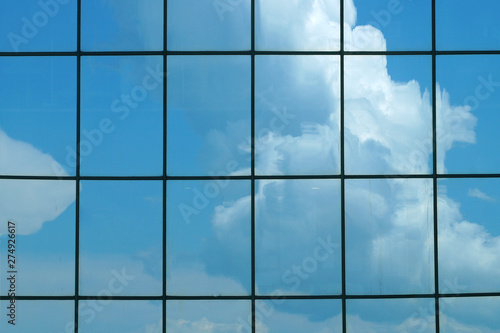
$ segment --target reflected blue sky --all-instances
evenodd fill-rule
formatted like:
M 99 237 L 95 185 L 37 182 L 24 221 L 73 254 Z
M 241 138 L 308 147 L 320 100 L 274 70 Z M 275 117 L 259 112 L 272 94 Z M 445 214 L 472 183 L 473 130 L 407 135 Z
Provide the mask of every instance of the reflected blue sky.
M 167 151 L 168 176 L 250 175 L 251 93 L 251 57 L 247 55 L 168 56 L 165 70 L 162 56 L 81 56 L 81 176 L 162 176 L 164 147 Z M 119 273 L 130 278 L 114 292 L 118 295 L 162 295 L 162 206 L 167 204 L 167 293 L 178 295 L 247 295 L 251 293 L 251 230 L 250 181 L 168 181 L 165 199 L 161 181 L 82 181 L 80 197 L 80 293 L 93 295 L 109 287 Z M 345 174 L 432 174 L 433 157 L 437 159 L 438 173 L 497 173 L 500 164 L 497 137 L 500 77 L 497 55 L 438 55 L 436 91 L 432 91 L 431 56 L 345 56 Z M 256 175 L 338 174 L 340 170 L 340 59 L 336 56 L 284 56 L 258 55 L 255 59 Z M 355 294 L 433 293 L 434 275 L 432 183 L 430 179 L 346 180 L 345 185 L 347 293 Z M 340 227 L 340 180 L 257 180 L 255 190 L 256 294 L 341 294 Z M 0 57 L 0 173 L 10 175 L 76 176 L 76 57 Z M 20 225 L 20 295 L 72 295 L 74 291 L 75 181 L 1 181 L 0 186 L 0 218 L 17 220 Z M 498 291 L 500 230 L 497 221 L 500 193 L 496 179 L 439 180 L 438 186 L 440 292 Z M 345 49 L 363 51 L 430 50 L 430 1 L 359 1 L 345 0 Z M 339 1 L 256 0 L 255 45 L 258 50 L 340 50 Z M 173 51 L 226 51 L 250 49 L 250 1 L 177 1 L 168 1 L 167 49 Z M 86 51 L 147 51 L 163 49 L 163 1 L 93 1 L 82 3 L 82 49 Z M 437 49 L 493 49 L 498 46 L 497 1 L 480 0 L 476 2 L 436 0 Z M 347 328 L 357 331 L 396 332 L 427 323 L 424 331 L 432 332 L 432 300 L 349 300 Z M 167 302 L 167 327 L 174 331 L 223 333 L 247 328 L 250 302 Z M 340 324 L 338 301 L 274 303 L 273 316 L 263 316 L 258 332 L 278 332 L 287 325 L 313 332 L 325 326 L 334 333 Z M 112 302 L 80 331 L 85 332 L 142 332 L 157 325 L 162 316 L 159 302 Z M 33 37 L 18 45 L 19 51 L 72 51 L 76 50 L 75 3 L 69 0 Z M 497 298 L 458 301 L 444 307 L 443 331 L 498 331 L 499 321 L 485 309 L 496 308 Z M 0 24 L 0 51 L 17 51 L 9 39 L 9 31 L 23 35 L 23 15 L 30 21 L 36 13 L 44 10 L 38 2 L 22 1 L 22 5 L 4 2 L 0 9 L 7 14 Z M 163 72 L 167 75 L 167 144 L 163 146 Z M 432 94 L 437 100 L 437 151 L 432 151 Z M 60 308 L 61 317 L 51 329 L 58 329 L 71 314 Z M 54 283 L 53 274 L 61 277 L 61 283 Z M 0 241 L 5 242 L 4 230 L 0 229 Z M 32 311 L 45 314 L 41 306 Z
M 77 26 L 76 22 L 77 10 L 77 0 L 46 1 L 22 0 L 21 1 L 11 2 L 7 1 L 0 4 L 0 12 L 5 13 L 0 24 L 0 51 L 12 52 L 43 51 L 76 51 L 76 44 Z
M 438 50 L 492 50 L 497 49 L 500 42 L 500 26 L 498 22 L 496 14 L 500 9 L 500 2 L 493 0 L 477 0 L 472 3 L 466 0 L 438 0 L 436 3 L 436 13 L 437 17 L 436 26 L 436 41 Z

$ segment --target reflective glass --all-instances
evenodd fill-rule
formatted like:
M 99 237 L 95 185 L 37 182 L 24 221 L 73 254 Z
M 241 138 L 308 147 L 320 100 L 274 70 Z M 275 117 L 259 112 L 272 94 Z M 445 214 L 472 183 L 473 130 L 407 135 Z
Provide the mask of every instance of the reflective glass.
M 500 292 L 500 271 L 496 268 L 500 266 L 500 179 L 470 179 L 448 179 L 439 181 L 438 219 L 439 227 L 439 264 L 440 292 L 447 294 L 482 292 Z
M 344 0 L 345 11 L 344 15 L 347 26 L 344 27 L 345 49 L 351 51 L 410 50 L 431 50 L 432 27 L 431 18 L 431 0 L 414 1 L 410 0 L 386 0 L 354 1 L 356 9 L 348 4 L 352 1 Z M 356 20 L 353 25 L 353 16 Z
M 500 78 L 499 55 L 455 55 L 451 56 L 437 56 L 437 75 L 437 139 L 438 173 L 500 173 L 500 146 L 498 142 L 498 128 L 500 124 Z
M 163 69 L 161 56 L 107 56 L 103 57 L 83 57 L 81 61 L 81 135 L 80 139 L 81 175 L 131 176 L 162 175 L 163 165 Z M 74 162 L 76 155 L 69 157 Z
M 340 170 L 339 94 L 340 94 L 339 60 L 338 56 L 257 56 L 256 61 L 255 85 L 256 159 L 256 173 L 269 175 L 332 174 L 338 174 Z
M 167 48 L 170 50 L 186 51 L 225 50 L 250 50 L 250 36 L 251 0 L 216 0 L 210 1 L 184 0 L 168 0 L 167 39 Z
M 166 312 L 167 320 L 167 331 L 172 332 L 202 332 L 208 329 L 212 333 L 227 333 L 232 332 L 251 333 L 251 317 L 251 305 L 250 301 L 234 300 L 167 300 Z
M 0 12 L 4 14 L 0 23 L 0 51 L 5 52 L 24 52 L 47 51 L 76 51 L 77 29 L 77 1 L 71 0 L 42 0 L 38 1 L 30 0 L 19 0 L 17 1 L 4 1 L 0 2 Z
M 115 295 L 160 295 L 162 291 L 162 198 L 162 185 L 160 181 L 81 181 L 80 206 L 80 293 L 84 295 L 95 295 L 103 291 L 108 291 Z
M 332 51 L 340 49 L 340 7 L 337 1 L 282 0 L 281 0 L 255 0 L 255 41 L 257 50 L 303 51 Z
M 339 294 L 341 290 L 340 207 L 340 183 L 335 180 L 259 180 L 256 184 L 255 248 L 256 284 L 257 293 L 263 295 L 290 294 L 314 295 L 319 294 Z
M 143 0 L 139 1 L 127 0 L 86 0 L 82 2 L 81 7 L 81 46 L 83 51 L 150 51 L 163 49 L 163 0 Z
M 416 333 L 420 332 L 431 333 L 435 333 L 435 302 L 433 298 L 423 299 L 414 298 L 412 299 L 379 299 L 347 300 L 347 332 L 354 332 L 393 333 L 398 333 L 402 332 L 409 333 Z
M 78 333 L 107 333 L 111 332 L 130 333 L 154 333 L 161 332 L 162 322 L 162 305 L 161 301 L 130 300 L 110 300 L 105 297 L 101 297 L 96 300 L 81 300 L 79 303 L 79 320 Z
M 465 332 L 472 332 L 491 333 L 500 332 L 500 319 L 498 315 L 500 312 L 500 297 L 449 297 L 440 299 L 440 332 L 446 333 Z
M 345 172 L 349 174 L 424 174 L 432 173 L 432 107 L 430 92 L 431 88 L 431 58 L 423 56 L 347 56 L 345 60 Z
M 16 295 L 23 296 L 48 296 L 53 295 L 64 296 L 73 295 L 75 291 L 75 207 L 74 203 L 76 194 L 75 181 L 27 180 L 0 180 L 0 243 L 2 251 L 0 258 L 0 274 L 2 278 L 0 285 L 0 295 L 5 296 L 9 293 L 10 283 L 6 282 L 6 277 L 11 275 L 10 271 L 14 271 Z
M 48 57 L 0 57 L 0 71 L 2 75 L 0 82 L 0 173 L 4 175 L 30 175 L 59 176 L 76 175 L 76 164 L 71 163 L 70 155 L 75 152 L 76 140 L 76 59 L 72 57 Z
M 250 174 L 250 93 L 251 89 L 250 72 L 250 56 L 174 56 L 168 58 L 167 151 L 167 171 L 169 175 L 223 175 Z
M 373 180 L 347 180 L 345 184 L 346 220 L 346 285 L 348 294 L 401 294 L 432 293 L 434 288 L 433 213 L 432 181 L 428 179 L 375 179 Z
M 5 333 L 34 332 L 74 332 L 74 301 L 59 300 L 55 301 L 51 300 L 16 300 L 15 305 L 15 319 L 12 324 L 7 321 L 11 320 L 10 312 L 7 308 L 12 306 L 9 300 L 1 300 L 0 305 L 2 312 L 2 319 L 0 322 L 0 330 Z
M 167 252 L 167 294 L 173 295 L 248 295 L 251 291 L 251 256 L 250 229 L 251 224 L 250 199 L 250 185 L 249 181 L 229 180 L 178 181 L 167 182 Z
M 436 45 L 438 50 L 496 50 L 500 49 L 500 22 L 497 15 L 500 10 L 500 2 L 493 0 L 477 0 L 473 1 L 463 0 L 436 0 Z
M 338 333 L 342 332 L 342 305 L 340 300 L 328 300 L 324 299 L 306 300 L 293 300 L 273 299 L 271 300 L 257 300 L 255 304 L 256 330 L 257 333 L 300 333 L 305 332 Z

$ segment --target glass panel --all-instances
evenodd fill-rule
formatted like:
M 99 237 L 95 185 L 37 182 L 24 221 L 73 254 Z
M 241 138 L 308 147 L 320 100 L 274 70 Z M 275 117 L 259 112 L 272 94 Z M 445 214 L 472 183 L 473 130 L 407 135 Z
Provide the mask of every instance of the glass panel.
M 197 300 L 193 301 L 185 300 L 173 300 L 167 302 L 166 310 L 167 316 L 167 331 L 172 332 L 203 332 L 210 328 L 209 332 L 214 333 L 227 333 L 231 332 L 246 333 L 251 333 L 252 331 L 248 323 L 251 322 L 251 305 L 250 301 L 233 300 L 225 301 L 211 301 Z
M 338 174 L 340 170 L 339 95 L 340 91 L 339 58 L 335 56 L 257 56 L 256 61 L 255 87 L 256 93 L 255 107 L 256 119 L 256 174 L 285 174 L 289 175 L 310 174 Z
M 256 330 L 257 333 L 300 333 L 305 332 L 320 333 L 338 333 L 342 332 L 342 305 L 340 300 L 326 300 L 321 299 L 309 300 L 290 300 L 275 299 L 271 300 L 257 300 L 255 304 Z
M 43 0 L 39 1 L 27 0 L 21 0 L 17 1 L 4 1 L 0 2 L 0 12 L 5 14 L 0 22 L 0 51 L 7 52 L 64 51 L 76 51 L 77 23 L 77 1 L 61 0 Z
M 24 296 L 73 295 L 75 290 L 75 207 L 74 203 L 76 194 L 75 181 L 19 180 L 0 180 L 0 243 L 2 251 L 0 258 L 0 274 L 2 278 L 0 285 L 0 295 L 4 296 L 9 293 L 10 284 L 4 282 L 5 277 L 14 275 L 17 296 Z
M 136 1 L 110 0 L 106 1 L 98 0 L 84 0 L 82 4 L 81 42 L 83 51 L 150 51 L 163 49 L 163 0 L 146 0 Z
M 256 286 L 258 294 L 272 295 L 287 294 L 304 294 L 308 295 L 325 294 L 338 294 L 341 290 L 340 211 L 340 183 L 336 180 L 261 180 L 256 183 L 256 215 L 255 238 Z
M 303 51 L 332 51 L 340 49 L 340 7 L 338 1 L 323 1 L 319 2 L 315 1 L 299 0 L 276 0 L 272 1 L 264 0 L 256 0 L 255 5 L 255 38 L 257 50 Z
M 94 295 L 109 291 L 114 295 L 160 295 L 162 290 L 162 203 L 162 181 L 83 181 L 81 185 L 80 208 L 80 291 L 81 295 Z
M 251 33 L 250 30 L 250 24 L 251 12 L 250 7 L 251 0 L 215 0 L 211 1 L 185 0 L 168 0 L 167 46 L 169 50 L 189 51 L 216 50 L 249 50 Z
M 491 333 L 500 332 L 500 318 L 497 313 L 500 313 L 500 297 L 459 297 L 455 298 L 440 298 L 440 332 L 444 333 L 467 332 L 472 332 Z
M 440 292 L 447 294 L 482 292 L 500 292 L 500 250 L 500 204 L 500 179 L 448 179 L 439 181 L 438 219 L 439 225 L 439 262 Z
M 431 57 L 418 56 L 347 56 L 345 61 L 345 171 L 349 174 L 416 174 L 432 173 L 432 112 L 430 91 L 431 85 Z
M 436 45 L 438 50 L 498 50 L 500 45 L 500 23 L 497 15 L 500 11 L 500 2 L 493 0 L 476 0 L 472 2 L 467 0 L 436 0 Z
M 373 180 L 346 180 L 346 278 L 347 292 L 351 294 L 399 294 L 432 293 L 434 288 L 433 247 L 433 218 L 432 181 L 428 179 L 377 179 Z
M 18 300 L 12 305 L 9 300 L 0 300 L 0 307 L 2 310 L 2 320 L 0 320 L 0 328 L 1 332 L 6 333 L 33 332 L 74 332 L 74 301 L 50 301 L 36 301 Z M 7 309 L 13 306 L 16 308 Z M 14 313 L 10 312 L 14 309 Z
M 132 333 L 156 333 L 162 331 L 162 301 L 126 300 L 108 300 L 107 295 L 95 300 L 83 300 L 79 302 L 79 322 L 78 333 L 107 333 L 111 332 Z
M 427 299 L 376 299 L 354 300 L 347 300 L 347 332 L 354 332 L 393 333 L 398 333 L 402 332 L 409 333 L 417 333 L 421 332 L 430 333 L 435 333 L 435 300 L 432 298 Z
M 346 26 L 344 27 L 345 49 L 349 51 L 356 51 L 361 50 L 365 51 L 400 50 L 430 50 L 432 34 L 431 12 L 431 0 L 410 1 L 388 0 L 354 1 L 357 8 L 352 6 L 352 0 L 344 0 Z
M 75 175 L 76 164 L 72 163 L 69 157 L 75 151 L 76 141 L 76 59 L 72 57 L 0 57 L 0 71 L 2 75 L 0 82 L 0 173 L 6 175 L 29 175 L 60 176 Z
M 250 71 L 250 56 L 174 56 L 168 58 L 169 75 L 168 80 L 167 151 L 168 171 L 169 175 L 220 175 L 249 174 L 250 160 L 250 92 L 251 88 Z
M 167 244 L 167 294 L 175 295 L 249 295 L 251 288 L 250 202 L 250 185 L 249 181 L 227 180 L 196 181 L 169 181 L 167 185 Z
M 500 146 L 498 142 L 498 128 L 500 124 L 500 67 L 498 67 L 500 56 L 496 55 L 457 55 L 453 56 L 437 56 L 437 80 L 439 84 L 437 94 L 437 129 L 438 173 L 500 173 Z
M 80 146 L 82 175 L 133 176 L 162 175 L 163 165 L 163 69 L 161 56 L 105 56 L 101 57 L 82 57 L 81 110 L 81 139 Z

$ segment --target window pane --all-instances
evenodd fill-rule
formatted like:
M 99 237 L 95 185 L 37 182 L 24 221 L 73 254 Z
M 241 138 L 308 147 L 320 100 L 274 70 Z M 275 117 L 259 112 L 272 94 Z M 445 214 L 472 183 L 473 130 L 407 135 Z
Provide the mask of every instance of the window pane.
M 193 181 L 169 181 L 167 185 L 167 244 L 167 294 L 174 295 L 247 295 L 251 292 L 250 198 L 250 185 L 249 181 L 225 180 Z
M 415 333 L 420 332 L 431 333 L 435 332 L 435 303 L 434 299 L 379 299 L 347 300 L 347 332 L 354 332 L 394 333 L 402 332 Z
M 2 280 L 9 276 L 8 271 L 16 271 L 15 275 L 17 290 L 16 295 L 22 296 L 73 295 L 75 290 L 74 274 L 75 266 L 75 207 L 74 203 L 76 194 L 75 181 L 21 180 L 0 180 L 0 242 L 3 253 L 0 257 L 0 273 Z M 7 296 L 10 284 L 2 282 L 0 286 L 0 295 Z M 14 224 L 15 237 L 9 236 L 9 226 Z M 8 253 L 8 243 L 14 244 Z M 12 255 L 13 262 L 8 261 L 8 255 Z M 14 238 L 14 242 L 7 241 Z M 9 267 L 11 263 L 15 267 Z
M 250 10 L 250 0 L 218 0 L 210 1 L 184 0 L 168 0 L 167 42 L 169 50 L 189 51 L 190 50 L 250 50 L 250 19 L 251 15 Z
M 340 5 L 335 1 L 327 1 L 321 2 L 298 0 L 276 0 L 272 1 L 264 0 L 257 0 L 255 3 L 255 9 L 256 23 L 255 32 L 256 50 L 309 51 L 315 50 L 320 51 L 331 51 L 340 49 Z
M 132 333 L 140 332 L 149 333 L 161 332 L 162 323 L 162 306 L 161 301 L 110 300 L 105 297 L 94 300 L 81 300 L 79 303 L 79 322 L 78 333 L 107 333 L 111 332 Z
M 83 181 L 81 185 L 80 210 L 80 293 L 84 295 L 96 295 L 103 291 L 109 290 L 114 295 L 160 295 L 162 290 L 162 184 L 158 181 Z
M 0 173 L 6 175 L 52 175 L 60 176 L 75 175 L 76 164 L 69 157 L 75 152 L 76 140 L 76 62 L 74 57 L 0 57 L 0 71 L 3 77 L 0 81 Z
M 427 179 L 376 179 L 374 180 L 347 180 L 345 185 L 346 197 L 346 283 L 348 294 L 399 294 L 432 293 L 434 286 L 433 253 L 433 226 L 432 181 Z
M 439 225 L 439 272 L 441 293 L 449 294 L 463 292 L 500 292 L 500 250 L 500 204 L 500 179 L 448 179 L 439 181 L 438 221 Z
M 81 168 L 81 175 L 132 176 L 161 175 L 163 167 L 163 79 L 162 58 L 158 56 L 106 56 L 102 57 L 82 57 L 81 110 L 81 136 L 80 140 Z
M 500 23 L 497 15 L 500 10 L 500 2 L 493 0 L 477 0 L 472 2 L 467 0 L 436 0 L 436 41 L 437 49 L 442 50 L 497 50 L 500 45 Z
M 175 56 L 168 58 L 168 73 L 167 158 L 169 175 L 213 175 L 250 174 L 250 92 L 251 88 L 250 73 L 250 56 Z
M 355 1 L 356 9 L 349 5 L 350 1 L 345 1 L 345 22 L 349 25 L 344 28 L 345 42 L 345 49 L 350 51 L 363 50 L 379 51 L 382 50 L 430 50 L 432 46 L 431 43 L 432 34 L 431 27 L 431 0 L 410 1 L 386 0 L 372 0 L 370 1 Z M 352 19 L 353 15 L 356 20 L 354 25 Z
M 20 0 L 16 1 L 2 1 L 0 4 L 0 12 L 5 14 L 0 22 L 0 35 L 3 36 L 0 40 L 0 51 L 5 52 L 24 52 L 47 51 L 76 51 L 77 21 L 77 1 L 59 0 L 44 0 L 40 1 L 26 0 Z
M 342 305 L 340 300 L 325 300 L 321 299 L 307 300 L 288 300 L 274 299 L 272 300 L 257 300 L 255 306 L 256 328 L 256 333 L 300 333 L 305 332 L 338 333 L 342 332 Z
M 111 0 L 107 1 L 97 0 L 86 0 L 82 2 L 82 28 L 82 50 L 87 51 L 142 51 L 163 50 L 163 0 L 143 0 L 139 1 L 125 0 Z
M 15 326 L 7 321 L 11 320 L 10 311 L 6 308 L 12 305 L 9 300 L 1 300 L 0 305 L 2 312 L 2 319 L 0 322 L 0 330 L 5 333 L 34 332 L 73 332 L 74 326 L 74 301 L 44 301 L 38 301 L 16 300 L 15 305 Z
M 215 333 L 238 332 L 251 333 L 251 328 L 248 332 L 248 323 L 251 322 L 251 306 L 250 301 L 233 300 L 225 301 L 218 300 L 214 301 L 194 300 L 196 301 L 183 300 L 179 301 L 175 300 L 167 301 L 166 311 L 167 315 L 167 331 L 172 332 L 202 332 L 208 328 L 212 328 L 211 332 Z
M 330 174 L 338 174 L 340 170 L 339 95 L 340 86 L 339 69 L 339 58 L 335 56 L 257 56 L 256 61 L 256 101 L 256 130 L 256 173 L 269 175 Z
M 500 297 L 459 297 L 455 298 L 440 298 L 440 332 L 446 333 L 465 332 L 477 332 L 492 333 L 500 331 L 500 319 L 498 315 L 500 311 Z
M 438 173 L 500 173 L 500 146 L 498 142 L 498 128 L 500 124 L 500 69 L 497 65 L 500 60 L 500 55 L 455 55 L 453 56 L 441 56 L 437 58 L 437 80 L 439 84 L 437 95 L 437 129 Z
M 415 174 L 432 173 L 432 112 L 430 90 L 431 86 L 431 58 L 423 56 L 347 56 L 345 61 L 345 171 L 349 174 Z
M 256 286 L 258 294 L 271 295 L 283 293 L 288 294 L 314 295 L 319 294 L 337 294 L 341 292 L 340 241 L 340 183 L 334 180 L 259 180 L 256 184 L 256 237 L 255 253 L 256 269 Z

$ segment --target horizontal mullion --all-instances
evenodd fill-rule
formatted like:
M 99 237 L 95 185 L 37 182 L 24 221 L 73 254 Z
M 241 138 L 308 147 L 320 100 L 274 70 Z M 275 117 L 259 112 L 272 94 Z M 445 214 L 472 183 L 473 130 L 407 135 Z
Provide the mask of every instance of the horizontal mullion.
M 0 179 L 9 180 L 168 180 L 249 180 L 253 179 L 260 180 L 276 180 L 299 179 L 341 179 L 342 175 L 254 175 L 256 176 L 248 175 L 212 176 L 78 176 L 45 176 L 23 175 L 0 175 Z M 435 177 L 431 174 L 374 174 L 370 175 L 366 174 L 360 174 L 358 175 L 344 175 L 343 179 L 431 179 Z M 439 174 L 435 176 L 440 179 L 483 178 L 500 178 L 500 174 Z
M 479 292 L 477 293 L 464 293 L 422 294 L 394 294 L 372 295 L 364 295 L 360 294 L 352 295 L 348 294 L 344 296 L 347 299 L 403 299 L 426 298 L 456 298 L 479 297 L 500 297 L 500 292 Z M 343 299 L 342 295 L 338 294 L 336 295 L 255 295 L 255 300 L 263 300 L 286 299 L 297 300 L 302 299 L 306 300 L 323 299 Z M 252 300 L 252 295 L 230 296 L 183 296 L 167 295 L 166 300 Z M 139 300 L 163 300 L 164 296 L 100 296 L 85 295 L 78 296 L 78 300 L 95 300 L 99 299 L 114 300 L 124 300 L 128 301 Z M 58 300 L 62 301 L 67 300 L 72 301 L 76 300 L 76 296 L 17 296 L 13 299 L 22 301 L 27 300 Z M 11 300 L 12 298 L 8 296 L 0 296 L 0 300 Z
M 477 55 L 500 54 L 500 50 L 458 50 L 436 51 L 415 50 L 413 51 L 323 51 L 297 51 L 263 50 L 259 51 L 243 50 L 238 51 L 234 50 L 190 51 L 168 51 L 159 50 L 157 51 L 68 51 L 51 51 L 29 52 L 0 52 L 0 57 L 7 57 L 46 56 L 127 56 L 162 55 L 173 56 L 178 55 L 182 56 L 197 55 L 348 55 L 425 55 Z

